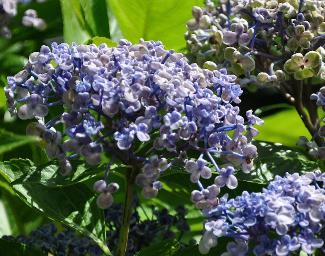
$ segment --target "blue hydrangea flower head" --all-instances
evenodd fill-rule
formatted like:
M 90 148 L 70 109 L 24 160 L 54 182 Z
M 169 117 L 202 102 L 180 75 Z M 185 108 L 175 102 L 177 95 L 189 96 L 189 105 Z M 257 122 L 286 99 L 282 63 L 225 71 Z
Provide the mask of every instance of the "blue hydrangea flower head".
M 241 252 L 245 255 L 271 255 L 284 256 L 303 251 L 309 255 L 317 251 L 324 252 L 324 236 L 325 204 L 325 179 L 323 173 L 317 171 L 313 173 L 307 173 L 303 175 L 296 174 L 288 174 L 284 177 L 276 176 L 274 180 L 260 193 L 253 193 L 243 192 L 242 195 L 233 199 L 221 198 L 218 205 L 209 209 L 203 211 L 207 219 L 205 226 L 205 232 L 200 242 L 200 249 L 201 253 L 208 253 L 210 249 L 216 245 L 219 237 L 227 237 L 235 240 L 228 244 L 227 251 L 224 255 L 236 255 Z
M 51 48 L 43 45 L 39 52 L 32 53 L 25 68 L 14 76 L 8 78 L 8 84 L 5 90 L 10 112 L 25 120 L 37 119 L 28 126 L 28 133 L 40 136 L 45 143 L 48 154 L 51 158 L 58 159 L 65 175 L 73 171 L 70 160 L 81 156 L 90 166 L 102 163 L 101 157 L 104 152 L 114 161 L 130 166 L 136 166 L 138 173 L 136 183 L 142 187 L 145 197 L 155 196 L 162 185 L 158 180 L 160 174 L 178 162 L 185 163 L 185 168 L 191 175 L 191 181 L 200 184 L 200 178 L 208 179 L 212 177 L 214 172 L 219 172 L 228 187 L 235 188 L 237 184 L 234 167 L 248 172 L 252 167 L 253 160 L 257 156 L 256 147 L 251 144 L 252 138 L 257 135 L 257 130 L 252 126 L 263 123 L 248 110 L 247 121 L 240 114 L 238 105 L 242 91 L 239 85 L 235 83 L 236 76 L 226 74 L 226 70 L 213 70 L 203 69 L 195 64 L 189 64 L 184 55 L 167 50 L 160 42 L 144 41 L 134 45 L 125 40 L 121 40 L 117 47 L 110 48 L 105 45 L 52 44 Z M 100 194 L 99 205 L 104 208 L 112 203 L 111 193 L 108 188 L 102 191 L 96 190 Z M 217 193 L 202 193 L 211 202 L 217 202 Z M 190 159 L 187 155 L 190 151 L 195 152 L 195 157 Z M 217 166 L 227 164 L 227 172 Z

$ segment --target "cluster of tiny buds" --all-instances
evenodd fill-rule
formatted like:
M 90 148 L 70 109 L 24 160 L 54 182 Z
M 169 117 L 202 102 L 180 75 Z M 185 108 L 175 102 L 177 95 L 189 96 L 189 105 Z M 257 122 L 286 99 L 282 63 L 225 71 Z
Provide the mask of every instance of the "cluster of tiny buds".
M 119 190 L 119 185 L 116 183 L 112 183 L 106 184 L 108 183 L 104 180 L 99 180 L 95 182 L 93 188 L 96 193 L 99 193 L 99 197 L 98 195 L 96 202 L 98 207 L 102 209 L 106 209 L 110 207 L 113 203 L 113 198 L 112 194 Z
M 325 2 L 318 0 L 283 1 L 275 0 L 270 1 L 262 0 L 222 0 L 217 3 L 207 0 L 204 8 L 194 6 L 192 12 L 193 18 L 187 24 L 188 31 L 185 35 L 191 60 L 204 66 L 212 68 L 226 68 L 239 77 L 238 82 L 243 85 L 249 84 L 281 86 L 283 82 L 290 80 L 302 80 L 314 77 L 325 79 L 325 64 L 321 57 L 325 40 Z

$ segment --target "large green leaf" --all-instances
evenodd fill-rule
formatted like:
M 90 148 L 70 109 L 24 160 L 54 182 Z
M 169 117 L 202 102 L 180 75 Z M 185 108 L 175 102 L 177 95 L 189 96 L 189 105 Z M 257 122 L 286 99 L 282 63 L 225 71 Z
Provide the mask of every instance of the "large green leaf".
M 154 244 L 141 250 L 141 251 L 136 254 L 136 256 L 154 256 L 158 255 L 171 256 L 176 255 L 180 248 L 180 243 L 176 240 L 173 239 L 169 240 L 165 240 L 161 242 L 157 243 Z
M 44 215 L 39 213 L 36 209 L 30 207 L 23 202 L 14 192 L 11 187 L 7 187 L 9 183 L 2 182 L 2 177 L 0 176 L 1 183 L 0 184 L 0 220 L 1 218 L 0 227 L 0 237 L 3 235 L 24 235 L 28 234 L 33 230 L 39 226 L 40 224 L 44 223 L 45 219 Z
M 110 36 L 109 27 L 108 9 L 107 7 L 106 0 L 79 0 L 83 15 L 86 26 L 90 32 L 93 36 L 99 36 L 108 37 Z
M 296 148 L 293 148 L 276 143 L 258 141 L 253 142 L 257 147 L 259 156 L 255 162 L 255 167 L 253 171 L 249 174 L 242 174 L 238 177 L 241 181 L 245 181 L 250 183 L 263 184 L 267 184 L 277 175 L 284 176 L 286 172 L 290 173 L 294 173 L 296 172 L 301 173 L 305 172 L 312 171 L 319 168 L 318 163 L 308 158 L 304 152 Z M 249 187 L 246 189 L 249 190 Z
M 0 163 L 0 172 L 12 186 L 14 190 L 23 201 L 32 207 L 36 208 L 52 219 L 65 224 L 91 237 L 106 253 L 111 255 L 105 243 L 105 228 L 103 211 L 96 206 L 96 199 L 91 187 L 92 183 L 82 182 L 76 183 L 69 186 L 55 187 L 47 186 L 47 179 L 52 179 L 51 174 L 38 180 L 34 178 L 38 175 L 39 170 L 28 160 L 18 159 Z
M 0 238 L 0 249 L 1 255 L 8 256 L 46 256 L 47 254 L 33 248 L 28 247 L 25 245 L 14 241 L 10 241 Z
M 92 43 L 98 46 L 99 45 L 104 43 L 105 44 L 109 47 L 116 47 L 117 45 L 118 44 L 114 41 L 108 38 L 104 37 L 99 37 L 97 36 L 95 37 L 90 40 L 89 39 L 89 43 Z
M 204 1 L 198 0 L 135 0 L 131 1 L 127 0 L 107 0 L 111 9 L 117 20 L 122 33 L 125 38 L 135 43 L 139 41 L 140 37 L 146 40 L 158 40 L 163 42 L 167 48 L 172 48 L 176 50 L 179 50 L 185 47 L 184 34 L 186 30 L 186 23 L 191 17 L 191 10 L 193 5 L 202 5 Z
M 0 129 L 0 155 L 4 153 L 12 150 L 23 145 L 31 143 L 34 143 L 38 141 L 36 137 L 26 136 L 19 135 Z
M 61 7 L 63 16 L 64 32 L 64 37 L 65 41 L 69 43 L 74 42 L 79 43 L 83 43 L 91 38 L 95 36 L 99 36 L 110 37 L 109 28 L 108 9 L 106 5 L 106 0 L 61 0 Z
M 218 239 L 218 243 L 216 247 L 211 248 L 211 249 L 208 254 L 206 254 L 204 255 L 211 256 L 218 256 L 227 251 L 227 249 L 226 247 L 228 242 L 232 240 L 231 239 L 224 237 L 222 237 Z M 180 256 L 185 256 L 200 255 L 198 245 L 191 245 L 185 248 L 181 248 L 175 255 Z
M 2 200 L 0 200 L 0 217 L 1 221 L 0 226 L 0 237 L 4 235 L 12 234 L 10 223 L 9 216 L 7 214 L 7 210 L 6 212 L 5 206 Z
M 258 127 L 260 133 L 257 138 L 259 140 L 274 142 L 277 142 L 289 146 L 295 146 L 300 136 L 305 136 L 310 139 L 310 135 L 308 131 L 305 127 L 299 116 L 294 108 L 290 108 L 277 113 L 267 117 L 263 118 L 264 124 Z

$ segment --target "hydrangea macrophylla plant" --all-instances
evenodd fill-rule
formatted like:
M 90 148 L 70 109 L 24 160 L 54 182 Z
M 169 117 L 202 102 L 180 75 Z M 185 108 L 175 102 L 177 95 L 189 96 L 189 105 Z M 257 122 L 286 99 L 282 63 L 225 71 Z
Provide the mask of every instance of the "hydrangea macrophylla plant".
M 17 4 L 30 2 L 31 1 L 21 0 L 1 0 L 0 3 L 0 11 L 1 9 L 0 18 L 0 35 L 9 38 L 11 37 L 11 33 L 9 28 L 8 27 L 9 21 L 10 23 L 10 18 L 17 15 Z M 35 10 L 34 10 L 28 9 L 30 10 L 26 10 L 23 17 L 22 22 L 24 26 L 33 27 L 39 30 L 43 30 L 46 28 L 46 24 L 43 19 L 39 18 Z M 43 1 L 36 1 L 39 2 L 45 2 Z
M 193 18 L 187 24 L 188 31 L 185 36 L 189 52 L 189 56 L 192 61 L 211 69 L 226 68 L 238 77 L 238 82 L 242 85 L 250 84 L 265 85 L 271 85 L 277 87 L 288 100 L 290 104 L 294 105 L 311 135 L 319 146 L 325 144 L 317 134 L 318 127 L 318 114 L 315 106 L 307 100 L 325 81 L 325 56 L 324 52 L 325 36 L 324 32 L 325 22 L 325 2 L 321 0 L 292 0 L 288 1 L 272 0 L 222 0 L 217 3 L 207 0 L 203 9 L 199 7 L 193 7 Z
M 234 240 L 228 243 L 227 250 L 223 255 L 275 255 L 280 256 L 291 255 L 296 252 L 303 251 L 308 254 L 311 254 L 317 250 L 324 254 L 324 241 L 325 201 L 325 174 L 317 171 L 313 173 L 307 173 L 303 175 L 295 174 L 288 174 L 284 177 L 276 176 L 274 180 L 260 193 L 253 193 L 243 192 L 243 194 L 233 199 L 227 199 L 227 196 L 221 197 L 219 205 L 210 210 L 206 210 L 205 214 L 208 220 L 205 224 L 205 232 L 200 242 L 199 248 L 201 253 L 208 253 L 211 247 L 216 246 L 219 237 L 228 237 Z
M 211 71 L 207 69 L 202 69 L 197 65 L 188 63 L 186 58 L 181 54 L 166 50 L 160 42 L 143 41 L 135 45 L 122 39 L 117 47 L 109 48 L 104 44 L 100 45 L 52 44 L 52 48 L 43 45 L 39 52 L 32 53 L 25 68 L 14 76 L 8 78 L 8 84 L 5 90 L 10 112 L 24 120 L 36 118 L 37 122 L 30 122 L 26 132 L 43 138 L 48 156 L 59 160 L 62 175 L 69 175 L 73 170 L 70 160 L 81 156 L 89 165 L 99 165 L 102 154 L 106 153 L 110 160 L 104 178 L 94 183 L 94 190 L 99 193 L 96 204 L 104 210 L 113 204 L 112 194 L 118 190 L 118 184 L 110 182 L 108 173 L 111 165 L 118 162 L 131 168 L 125 173 L 128 181 L 125 203 L 125 210 L 129 212 L 123 221 L 129 222 L 131 211 L 130 207 L 134 183 L 142 187 L 143 195 L 148 198 L 156 196 L 162 185 L 158 177 L 177 161 L 185 163 L 185 170 L 191 174 L 191 181 L 197 183 L 203 196 L 210 199 L 201 198 L 200 208 L 208 208 L 217 204 L 216 192 L 225 185 L 232 189 L 238 185 L 232 165 L 248 173 L 253 165 L 253 161 L 257 154 L 255 146 L 251 144 L 251 139 L 259 133 L 253 126 L 263 122 L 248 110 L 246 121 L 239 113 L 239 106 L 234 106 L 240 102 L 241 88 L 235 82 L 236 76 L 227 74 L 225 69 Z M 207 189 L 203 188 L 200 179 L 210 179 L 213 172 L 218 174 L 214 185 Z M 197 158 L 188 156 L 187 152 L 192 151 L 198 153 Z M 217 163 L 220 159 L 225 168 L 219 168 Z M 55 111 L 57 116 L 52 116 Z

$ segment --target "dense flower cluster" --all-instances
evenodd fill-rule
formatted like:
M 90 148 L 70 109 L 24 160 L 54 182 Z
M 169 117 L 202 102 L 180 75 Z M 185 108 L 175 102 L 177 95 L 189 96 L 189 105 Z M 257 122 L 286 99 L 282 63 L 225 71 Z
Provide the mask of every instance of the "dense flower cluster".
M 136 255 L 141 249 L 149 246 L 154 242 L 161 241 L 168 239 L 176 238 L 177 233 L 181 234 L 184 232 L 189 231 L 189 225 L 186 218 L 187 211 L 184 207 L 180 206 L 176 208 L 176 213 L 172 215 L 164 208 L 160 210 L 153 207 L 151 210 L 146 212 L 146 215 L 151 216 L 146 219 L 140 219 L 140 208 L 137 204 L 131 218 L 129 232 L 129 236 L 126 254 L 128 256 Z M 107 244 L 113 252 L 118 242 L 119 232 L 121 230 L 123 211 L 123 207 L 119 204 L 114 204 L 109 210 L 104 213 L 107 221 L 107 225 L 110 229 L 107 235 Z
M 217 5 L 213 1 L 207 0 L 204 8 L 193 7 L 193 18 L 187 23 L 188 31 L 185 35 L 190 55 L 194 62 L 202 64 L 207 60 L 206 66 L 212 68 L 225 67 L 238 76 L 241 84 L 254 83 L 280 85 L 283 81 L 294 80 L 301 80 L 313 77 L 319 77 L 325 80 L 325 65 L 320 52 L 325 50 L 319 47 L 325 44 L 325 2 L 321 0 L 292 0 L 288 1 L 272 0 L 222 0 Z
M 205 232 L 200 242 L 200 249 L 201 253 L 206 253 L 217 244 L 218 238 L 223 237 L 233 238 L 234 240 L 227 245 L 228 252 L 222 255 L 270 255 L 285 256 L 301 250 L 311 255 L 316 250 L 321 250 L 324 254 L 324 236 L 325 232 L 324 228 L 325 214 L 325 174 L 320 172 L 301 174 L 288 174 L 284 177 L 277 176 L 262 193 L 251 193 L 245 192 L 240 196 L 229 200 L 225 197 L 221 198 L 218 206 L 205 212 L 208 220 L 205 224 Z
M 2 239 L 11 242 L 19 243 L 27 246 L 31 248 L 37 249 L 47 254 L 59 256 L 63 256 L 72 255 L 81 256 L 85 255 L 92 256 L 99 256 L 104 255 L 102 251 L 90 238 L 86 237 L 82 237 L 70 229 L 65 229 L 59 232 L 56 227 L 52 224 L 46 224 L 33 231 L 28 235 L 20 235 L 16 237 L 12 236 L 4 236 L 0 238 Z
M 186 161 L 186 170 L 191 174 L 191 181 L 199 183 L 201 178 L 209 179 L 214 171 L 223 176 L 215 183 L 220 187 L 227 186 L 233 188 L 237 185 L 231 167 L 224 171 L 218 167 L 216 160 L 222 158 L 224 164 L 238 166 L 245 172 L 249 172 L 256 156 L 256 147 L 251 144 L 251 140 L 259 132 L 252 126 L 263 123 L 248 110 L 247 121 L 239 114 L 239 107 L 234 105 L 240 102 L 241 88 L 234 81 L 237 77 L 227 74 L 225 70 L 213 71 L 199 68 L 196 64 L 190 65 L 182 54 L 166 50 L 160 42 L 141 42 L 136 45 L 122 39 L 117 47 L 111 49 L 105 45 L 52 44 L 52 49 L 43 45 L 39 52 L 32 53 L 24 70 L 12 77 L 8 77 L 8 85 L 5 89 L 9 110 L 23 120 L 36 118 L 38 122 L 31 123 L 27 129 L 29 134 L 40 136 L 45 143 L 48 155 L 59 160 L 63 175 L 68 175 L 72 170 L 70 159 L 82 155 L 88 164 L 95 165 L 100 164 L 102 152 L 107 153 L 111 160 L 107 169 L 115 160 L 141 169 L 136 178 L 136 183 L 141 186 L 146 197 L 155 196 L 162 185 L 158 180 L 160 174 L 172 165 L 174 160 L 167 161 L 166 158 Z M 117 184 L 108 184 L 105 179 L 96 183 L 94 188 L 100 195 L 97 202 L 101 208 L 106 208 L 112 204 L 112 193 L 118 189 Z M 185 154 L 191 148 L 201 153 L 198 159 L 189 159 Z M 58 113 L 53 118 L 52 113 Z
M 0 36 L 8 37 L 12 36 L 9 28 L 8 27 L 9 21 L 10 23 L 10 18 L 17 15 L 17 4 L 22 3 L 27 3 L 31 1 L 23 0 L 1 0 L 0 3 Z M 39 18 L 35 10 L 34 10 L 28 9 L 30 10 L 26 10 L 23 17 L 22 22 L 24 26 L 33 27 L 39 30 L 43 30 L 46 28 L 46 24 L 43 19 Z M 44 2 L 44 0 L 37 0 L 37 2 Z
M 183 232 L 189 231 L 189 225 L 186 218 L 187 210 L 182 206 L 177 207 L 174 215 L 169 214 L 167 209 L 158 209 L 153 206 L 147 210 L 146 215 L 151 217 L 140 218 L 140 213 L 143 213 L 136 201 L 134 207 L 135 211 L 132 214 L 129 231 L 129 236 L 126 254 L 128 256 L 133 256 L 142 249 L 149 246 L 154 242 L 175 238 L 177 234 L 183 235 Z M 91 238 L 78 235 L 78 233 L 68 228 L 59 231 L 54 224 L 45 224 L 34 230 L 27 235 L 10 236 L 6 235 L 1 237 L 4 241 L 19 243 L 48 254 L 59 256 L 101 256 L 105 254 Z M 106 244 L 112 251 L 116 250 L 120 230 L 122 224 L 123 208 L 121 204 L 115 204 L 107 211 L 105 211 L 105 222 L 108 228 Z M 189 244 L 180 241 L 180 245 L 184 247 Z

